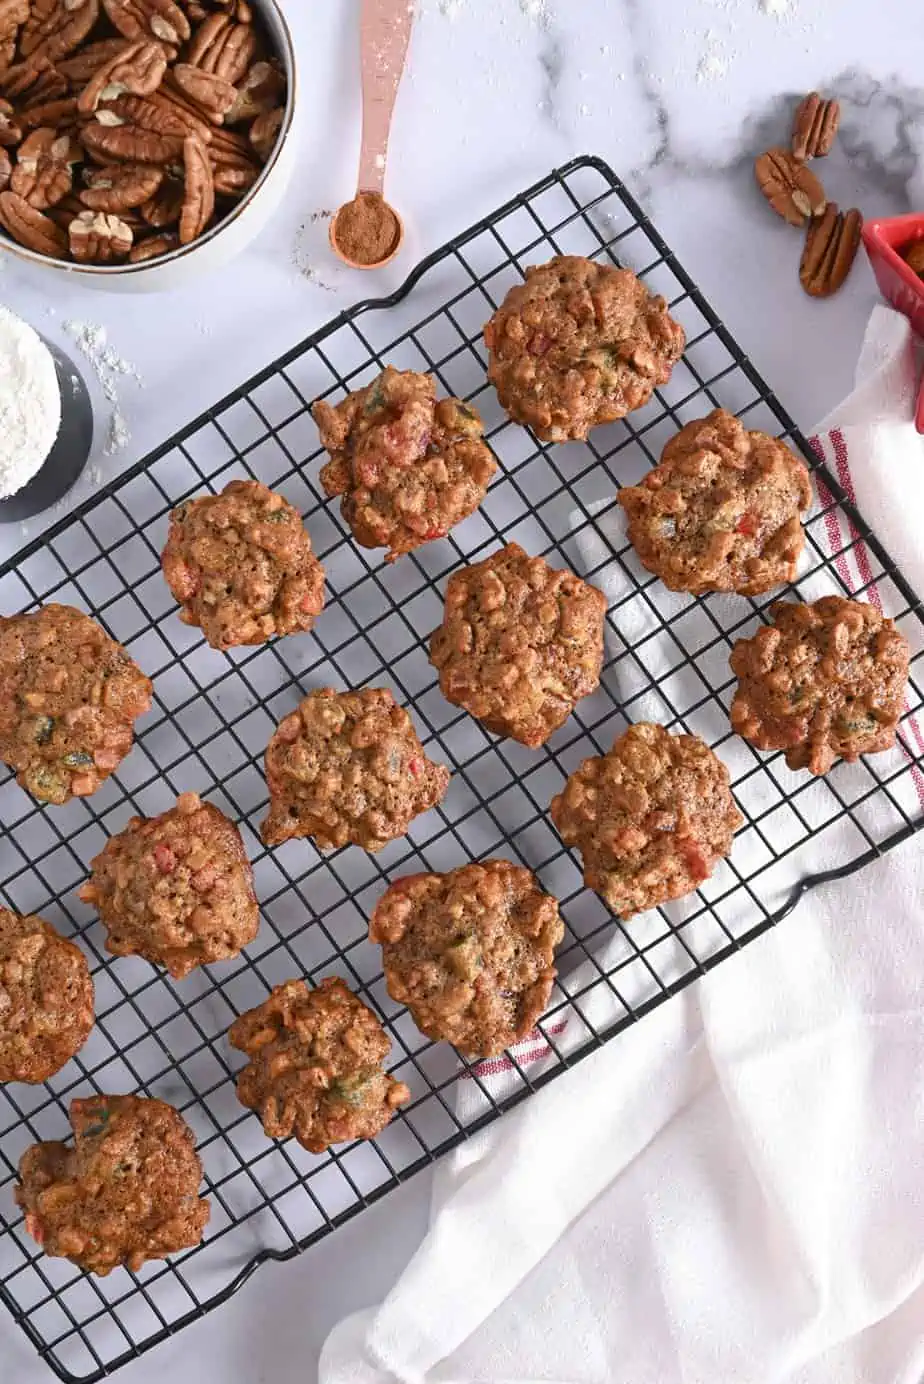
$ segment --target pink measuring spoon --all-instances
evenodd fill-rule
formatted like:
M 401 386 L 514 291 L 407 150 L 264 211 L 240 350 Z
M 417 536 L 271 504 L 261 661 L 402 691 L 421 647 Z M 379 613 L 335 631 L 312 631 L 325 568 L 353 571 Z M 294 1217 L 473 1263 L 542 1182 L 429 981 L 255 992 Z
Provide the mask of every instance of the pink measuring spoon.
M 404 70 L 415 10 L 413 0 L 362 0 L 360 14 L 361 72 L 363 115 L 357 194 L 353 200 L 340 208 L 330 227 L 330 243 L 338 257 L 353 268 L 369 269 L 383 266 L 394 258 L 401 246 L 404 230 L 400 215 L 383 199 L 389 135 L 396 96 Z M 368 253 L 356 258 L 356 227 L 363 227 L 368 240 Z

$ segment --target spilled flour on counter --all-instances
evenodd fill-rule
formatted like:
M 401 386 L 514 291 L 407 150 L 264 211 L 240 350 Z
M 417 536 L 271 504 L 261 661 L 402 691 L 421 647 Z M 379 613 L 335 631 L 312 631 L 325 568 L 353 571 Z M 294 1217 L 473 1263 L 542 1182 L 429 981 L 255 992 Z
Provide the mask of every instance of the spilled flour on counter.
M 128 380 L 141 387 L 144 382 L 135 366 L 119 355 L 109 343 L 107 329 L 102 325 L 69 319 L 62 323 L 63 329 L 74 342 L 80 352 L 93 368 L 105 399 L 113 406 L 108 419 L 104 453 L 108 456 L 122 450 L 131 440 L 131 432 L 120 406 L 120 388 L 123 381 Z

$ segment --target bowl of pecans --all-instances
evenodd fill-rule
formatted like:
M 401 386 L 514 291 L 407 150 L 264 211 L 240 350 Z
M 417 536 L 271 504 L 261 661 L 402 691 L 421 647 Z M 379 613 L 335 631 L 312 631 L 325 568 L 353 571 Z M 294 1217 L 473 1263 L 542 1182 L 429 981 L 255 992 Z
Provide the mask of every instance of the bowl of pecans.
M 881 218 L 867 222 L 863 232 L 864 245 L 880 291 L 892 306 L 908 318 L 918 336 L 924 338 L 924 213 L 910 213 L 892 218 Z M 917 432 L 924 435 L 924 379 L 922 379 L 916 404 L 915 421 Z
M 277 0 L 0 0 L 0 246 L 19 257 L 109 288 L 133 291 L 171 288 L 205 269 L 226 261 L 251 240 L 278 207 L 294 167 L 293 115 L 296 92 L 295 58 L 290 34 Z

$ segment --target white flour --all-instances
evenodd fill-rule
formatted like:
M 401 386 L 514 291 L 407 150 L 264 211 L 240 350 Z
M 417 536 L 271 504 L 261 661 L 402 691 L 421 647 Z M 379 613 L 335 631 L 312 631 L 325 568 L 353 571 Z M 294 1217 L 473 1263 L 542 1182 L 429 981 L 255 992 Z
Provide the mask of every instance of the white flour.
M 109 456 L 121 450 L 131 441 L 131 433 L 121 409 L 119 392 L 122 381 L 128 379 L 141 386 L 143 381 L 136 367 L 119 355 L 109 344 L 107 330 L 103 325 L 70 320 L 62 322 L 63 329 L 72 339 L 94 370 L 105 398 L 113 407 L 108 420 L 104 453 Z
M 61 401 L 54 362 L 50 352 L 34 330 L 7 309 L 0 307 L 0 496 L 5 498 L 16 493 L 35 475 L 50 452 L 60 427 Z

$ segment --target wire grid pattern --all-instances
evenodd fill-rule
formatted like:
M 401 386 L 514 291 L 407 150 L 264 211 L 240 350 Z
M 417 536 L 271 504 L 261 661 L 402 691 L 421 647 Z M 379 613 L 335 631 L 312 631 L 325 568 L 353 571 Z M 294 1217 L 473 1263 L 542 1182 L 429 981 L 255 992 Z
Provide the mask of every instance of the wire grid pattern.
M 42 915 L 80 941 L 92 960 L 98 1023 L 82 1054 L 46 1085 L 0 1087 L 0 1297 L 59 1378 L 95 1381 L 227 1298 L 264 1259 L 289 1257 L 336 1227 L 777 922 L 816 879 L 853 870 L 920 828 L 920 606 L 831 474 L 818 468 L 801 435 L 608 166 L 584 157 L 555 172 L 423 262 L 392 298 L 355 307 L 221 402 L 0 571 L 0 609 L 10 613 L 50 600 L 70 602 L 96 616 L 154 679 L 154 708 L 139 724 L 135 749 L 94 797 L 44 810 L 5 774 L 0 780 L 0 878 L 5 906 Z M 901 749 L 812 780 L 730 734 L 730 644 L 755 629 L 772 600 L 674 596 L 640 567 L 626 541 L 614 492 L 644 474 L 676 428 L 718 404 L 791 441 L 814 462 L 817 492 L 798 595 L 848 589 L 848 565 L 863 542 L 862 595 L 880 597 L 911 641 L 915 654 Z M 527 864 L 560 900 L 566 928 L 554 998 L 535 1035 L 501 1063 L 466 1064 L 446 1045 L 426 1042 L 385 990 L 378 951 L 365 940 L 368 915 L 387 882 L 406 871 L 445 869 L 494 854 Z M 486 379 L 481 326 L 525 267 L 561 251 L 627 263 L 667 300 L 688 334 L 685 357 L 646 408 L 576 444 L 549 447 L 504 418 Z M 66 1137 L 68 1100 L 91 1091 L 138 1091 L 171 1101 L 195 1129 L 213 1213 L 202 1247 L 167 1261 L 97 1279 L 40 1254 L 12 1201 L 18 1157 L 33 1140 Z M 541 751 L 494 738 L 442 698 L 426 653 L 448 573 L 510 539 L 604 586 L 610 600 L 602 683 Z M 622 924 L 588 891 L 546 817 L 549 800 L 585 756 L 604 752 L 630 721 L 648 718 L 703 735 L 730 767 L 735 795 L 746 819 L 731 857 L 692 898 Z M 319 448 L 308 405 L 364 384 L 385 364 L 433 371 L 444 390 L 476 403 L 501 466 L 483 507 L 450 535 L 391 565 L 357 546 L 318 485 Z M 353 847 L 323 856 L 306 840 L 267 853 L 256 831 L 267 802 L 261 756 L 275 725 L 312 686 L 388 685 L 411 711 L 428 753 L 454 771 L 446 799 L 376 857 Z M 174 982 L 139 958 L 108 958 L 97 919 L 75 896 L 91 858 L 134 812 L 153 816 L 190 789 L 206 795 L 242 826 L 264 920 L 257 940 L 237 959 Z M 242 1060 L 226 1044 L 229 1024 L 286 977 L 340 974 L 382 1017 L 393 1043 L 392 1067 L 414 1098 L 377 1140 L 310 1155 L 293 1142 L 273 1143 L 235 1099 L 233 1077 Z M 216 492 L 235 476 L 256 476 L 299 506 L 327 572 L 328 603 L 312 634 L 221 655 L 180 622 L 158 565 L 171 507 L 205 488 Z

